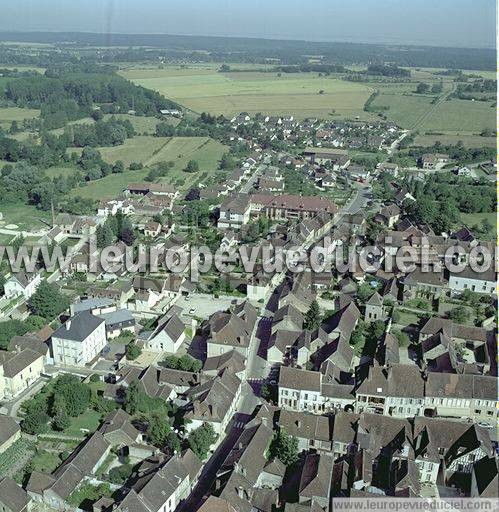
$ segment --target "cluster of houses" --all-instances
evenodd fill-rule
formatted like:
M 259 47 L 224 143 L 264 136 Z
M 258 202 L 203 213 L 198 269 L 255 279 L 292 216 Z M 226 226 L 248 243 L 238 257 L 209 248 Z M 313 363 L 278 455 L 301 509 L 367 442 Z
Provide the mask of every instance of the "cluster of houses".
M 294 144 L 299 142 L 310 145 L 323 146 L 356 150 L 362 149 L 366 151 L 377 151 L 389 147 L 402 133 L 399 127 L 390 122 L 374 121 L 368 122 L 359 120 L 343 121 L 329 121 L 310 118 L 302 120 L 296 119 L 292 116 L 273 116 L 258 114 L 252 117 L 249 113 L 241 113 L 230 119 L 230 126 L 234 131 L 230 136 L 230 140 L 245 140 L 238 134 L 249 132 L 251 137 L 257 139 L 284 140 Z

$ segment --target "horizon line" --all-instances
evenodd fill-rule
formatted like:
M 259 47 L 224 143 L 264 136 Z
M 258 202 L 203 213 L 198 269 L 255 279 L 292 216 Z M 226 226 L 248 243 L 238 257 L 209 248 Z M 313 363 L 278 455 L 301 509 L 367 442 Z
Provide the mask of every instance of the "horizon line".
M 394 45 L 414 47 L 439 48 L 474 50 L 496 50 L 496 46 L 457 46 L 450 44 L 439 43 L 427 44 L 412 42 L 388 41 L 381 41 L 377 42 L 369 41 L 340 40 L 306 39 L 295 39 L 290 37 L 280 36 L 273 37 L 271 36 L 253 36 L 217 35 L 195 34 L 166 33 L 156 32 L 101 32 L 89 30 L 68 31 L 60 30 L 39 30 L 41 29 L 11 30 L 0 28 L 0 34 L 89 34 L 103 36 L 167 36 L 191 38 L 197 37 L 201 38 L 234 39 L 247 39 L 267 41 L 276 41 L 321 44 L 344 44 L 377 46 L 387 46 Z M 149 45 L 137 45 L 140 46 L 151 46 Z M 29 41 L 18 41 L 21 42 L 31 42 Z M 1 43 L 6 41 L 0 40 Z M 113 45 L 105 45 L 111 47 Z

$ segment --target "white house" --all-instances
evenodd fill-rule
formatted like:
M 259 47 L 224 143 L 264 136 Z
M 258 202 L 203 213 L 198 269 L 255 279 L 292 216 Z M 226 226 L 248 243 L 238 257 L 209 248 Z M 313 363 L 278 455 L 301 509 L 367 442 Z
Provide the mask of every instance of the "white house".
M 16 296 L 23 295 L 27 300 L 33 295 L 41 281 L 41 276 L 37 273 L 33 273 L 19 272 L 8 278 L 4 285 L 4 291 L 6 298 L 12 298 Z
M 145 347 L 148 350 L 156 352 L 165 352 L 175 354 L 179 349 L 185 339 L 185 325 L 177 314 L 168 315 L 168 314 L 161 318 L 155 330 L 146 342 Z
M 105 321 L 104 319 L 93 315 L 87 311 L 83 311 L 68 320 L 52 334 L 52 346 L 54 361 L 55 364 L 74 366 L 84 366 L 97 357 L 107 344 Z
M 451 273 L 449 277 L 449 288 L 453 294 L 459 294 L 467 290 L 482 294 L 494 294 L 496 290 L 496 274 L 493 265 L 486 272 L 477 272 L 468 266 L 461 273 Z

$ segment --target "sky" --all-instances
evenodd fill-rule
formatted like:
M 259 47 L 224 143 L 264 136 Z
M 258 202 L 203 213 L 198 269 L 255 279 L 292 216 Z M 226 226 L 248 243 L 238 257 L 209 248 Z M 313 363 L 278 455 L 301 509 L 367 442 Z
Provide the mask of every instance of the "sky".
M 318 41 L 331 41 L 414 44 L 465 47 L 495 47 L 496 21 L 495 0 L 0 0 L 0 31 L 75 31 L 107 33 L 142 33 L 253 37 Z

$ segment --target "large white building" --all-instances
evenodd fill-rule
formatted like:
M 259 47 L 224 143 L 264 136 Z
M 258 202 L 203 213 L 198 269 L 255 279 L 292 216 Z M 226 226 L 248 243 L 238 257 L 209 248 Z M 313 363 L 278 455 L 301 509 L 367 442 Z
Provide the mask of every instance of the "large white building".
M 87 311 L 83 311 L 68 320 L 52 334 L 52 346 L 54 362 L 56 364 L 71 366 L 84 366 L 97 357 L 107 344 L 106 333 L 105 320 L 93 315 Z
M 495 270 L 493 266 L 484 272 L 477 272 L 468 266 L 461 273 L 451 273 L 449 277 L 449 288 L 452 293 L 458 294 L 468 290 L 481 294 L 495 294 L 497 282 Z

